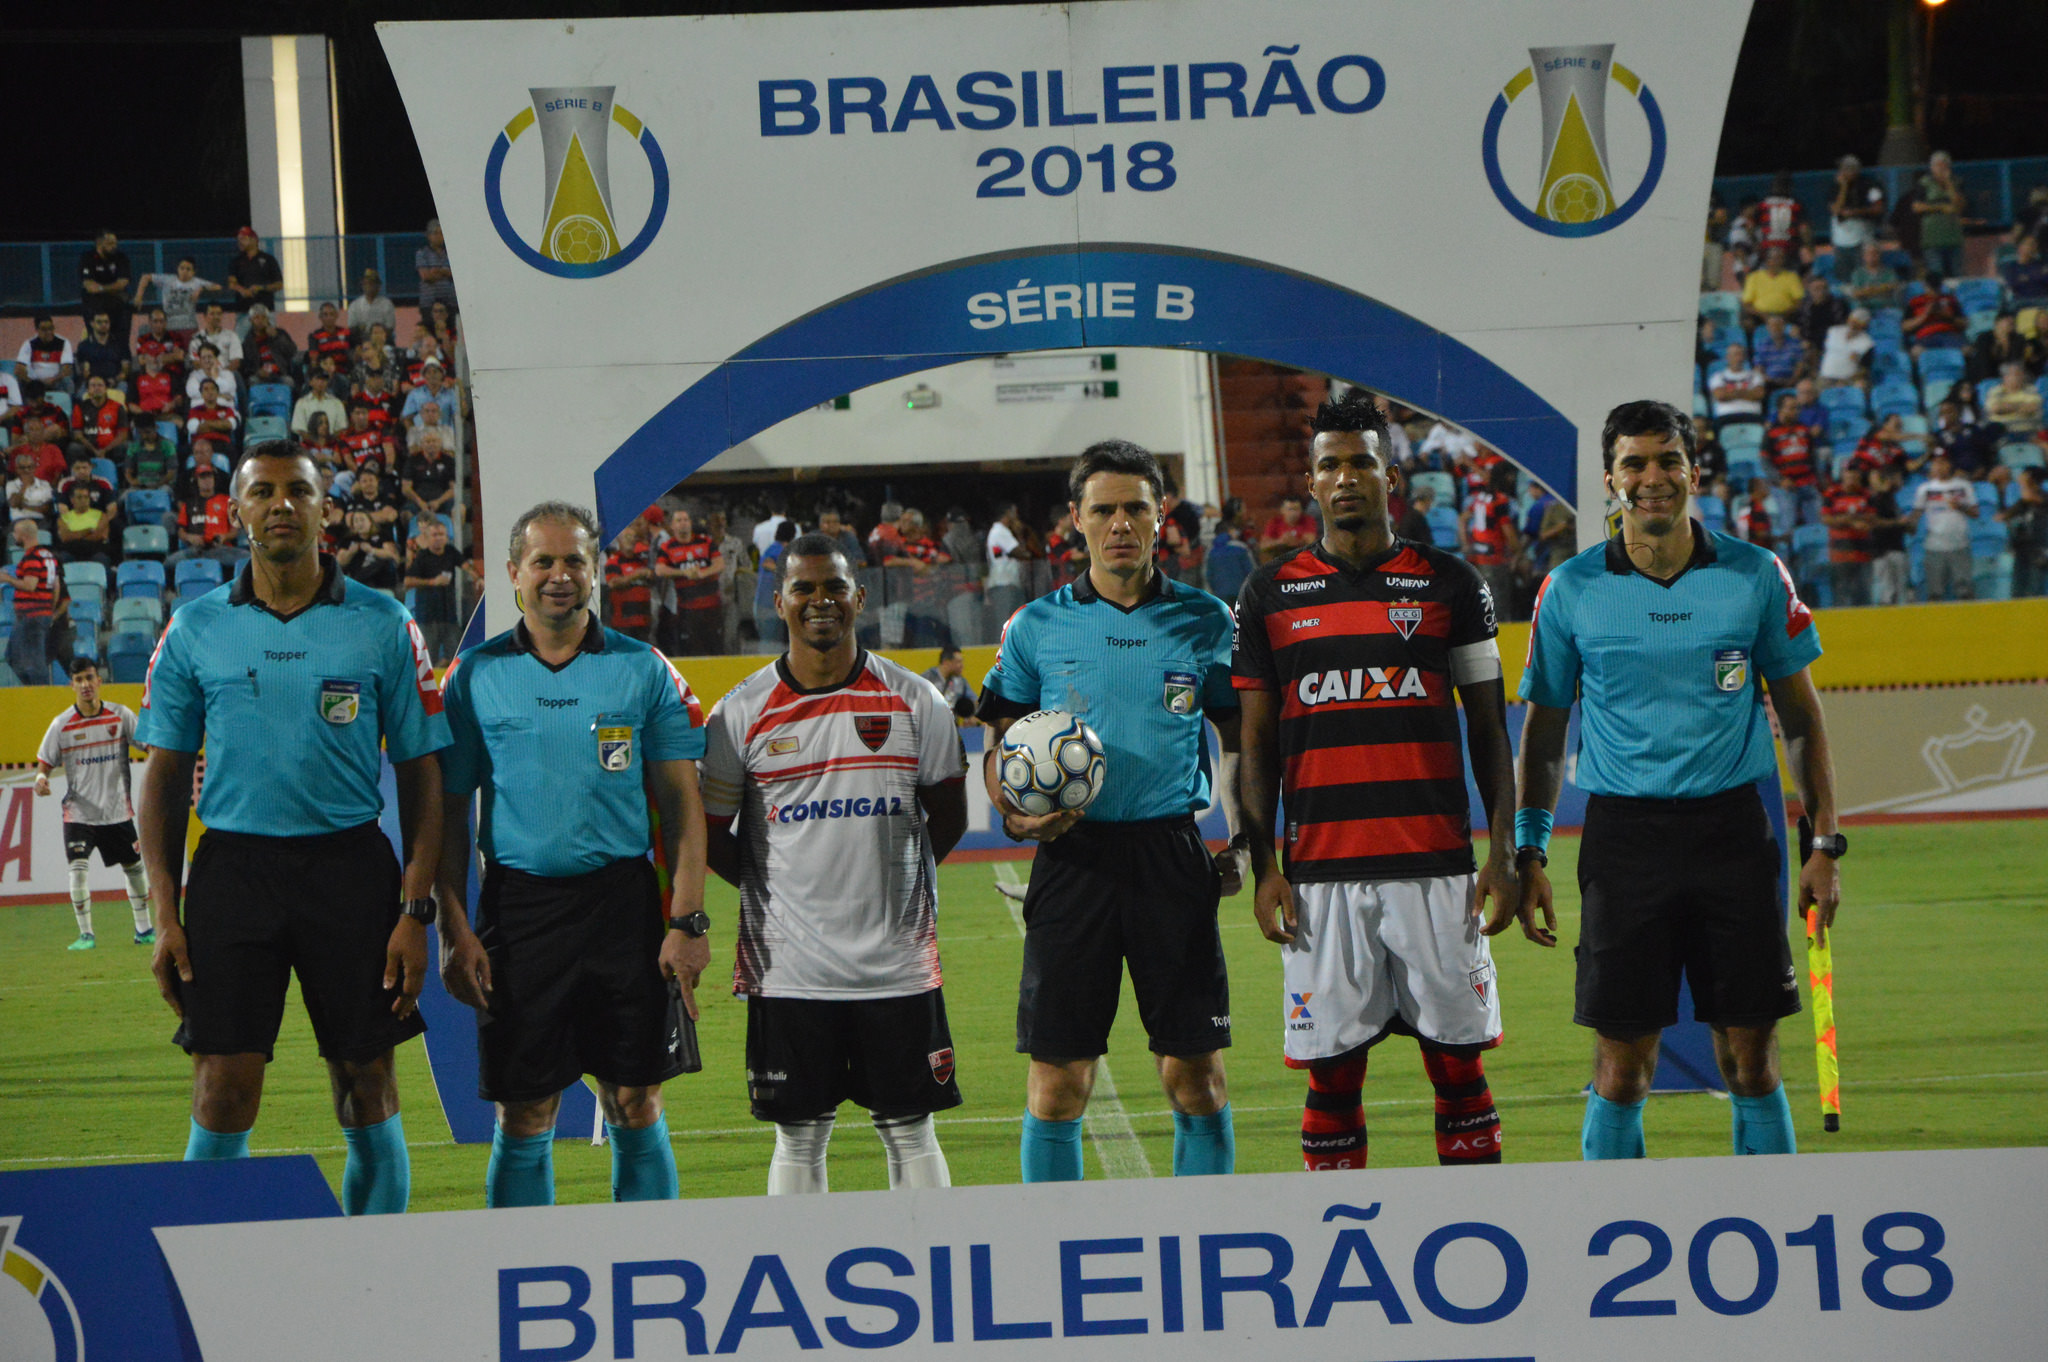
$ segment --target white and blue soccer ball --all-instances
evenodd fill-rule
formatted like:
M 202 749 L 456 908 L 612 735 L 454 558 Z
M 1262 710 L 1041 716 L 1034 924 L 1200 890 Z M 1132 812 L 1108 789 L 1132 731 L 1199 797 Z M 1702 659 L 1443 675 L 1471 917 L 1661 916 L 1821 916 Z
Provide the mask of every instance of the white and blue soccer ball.
M 999 781 L 1013 802 L 1026 814 L 1040 816 L 1060 811 L 1085 809 L 1100 794 L 1106 767 L 1103 747 L 1097 734 L 1077 716 L 1061 710 L 1039 710 L 1013 723 L 1001 739 Z

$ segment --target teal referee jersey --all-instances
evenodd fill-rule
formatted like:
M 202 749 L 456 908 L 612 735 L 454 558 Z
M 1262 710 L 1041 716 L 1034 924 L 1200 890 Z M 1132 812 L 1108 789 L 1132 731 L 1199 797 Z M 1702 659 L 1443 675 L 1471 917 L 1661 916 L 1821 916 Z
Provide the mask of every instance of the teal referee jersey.
M 1775 774 L 1776 760 L 1761 682 L 1795 674 L 1822 654 L 1816 627 L 1782 563 L 1768 550 L 1694 525 L 1694 551 L 1682 573 L 1666 584 L 1641 573 L 1630 563 L 1619 536 L 1577 555 L 1550 573 L 1538 595 L 1520 697 L 1532 703 L 1563 709 L 1579 702 L 1581 742 L 1575 781 L 1588 793 L 1662 799 L 1709 797 Z
M 462 652 L 445 676 L 444 692 L 453 742 L 442 761 L 444 790 L 455 795 L 483 792 L 477 843 L 487 862 L 548 878 L 580 875 L 649 851 L 651 832 L 642 775 L 647 761 L 696 760 L 705 754 L 702 708 L 680 675 L 659 651 L 601 625 L 593 615 L 579 651 L 557 668 L 535 654 L 523 619 L 514 629 Z
M 1005 627 L 994 667 L 987 673 L 979 713 L 984 720 L 1019 717 L 1041 708 L 1073 712 L 1094 728 L 1105 746 L 1106 769 L 1103 787 L 1088 813 L 1089 822 L 1149 820 L 1187 814 L 1207 807 L 1212 786 L 1204 714 L 1235 714 L 1239 703 L 1231 680 L 1232 616 L 1228 604 L 1208 593 L 1155 574 L 1156 592 L 1128 610 L 1102 599 L 1086 576 L 1019 609 Z
M 247 563 L 231 582 L 179 608 L 161 637 L 148 670 L 136 742 L 186 753 L 206 751 L 198 815 L 210 829 L 272 838 L 330 834 L 375 821 L 382 811 L 380 747 L 399 763 L 446 748 L 449 732 L 424 639 L 405 607 L 388 595 L 351 580 L 323 558 L 323 583 L 310 606 L 288 617 L 274 614 L 256 598 Z

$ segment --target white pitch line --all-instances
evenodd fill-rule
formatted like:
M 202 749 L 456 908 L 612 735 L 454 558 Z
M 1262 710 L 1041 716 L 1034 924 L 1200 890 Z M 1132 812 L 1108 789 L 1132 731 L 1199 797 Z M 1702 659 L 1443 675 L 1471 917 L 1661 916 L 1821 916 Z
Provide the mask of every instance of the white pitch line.
M 1153 1170 L 1118 1092 L 1109 1061 L 1104 1055 L 1096 1059 L 1095 1082 L 1083 1123 L 1107 1178 L 1118 1179 L 1154 1177 Z M 1002 895 L 1020 937 L 1026 932 L 1020 901 Z M 1022 883 L 1010 861 L 996 862 L 996 878 L 1014 886 Z

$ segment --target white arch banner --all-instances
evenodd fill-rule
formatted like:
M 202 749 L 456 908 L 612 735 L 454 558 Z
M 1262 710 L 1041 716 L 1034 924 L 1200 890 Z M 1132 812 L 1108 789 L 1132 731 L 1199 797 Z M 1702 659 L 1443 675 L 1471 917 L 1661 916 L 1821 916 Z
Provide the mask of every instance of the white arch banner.
M 591 496 L 612 528 L 712 457 L 806 407 L 869 384 L 979 355 L 1088 345 L 1215 349 L 1318 370 L 1371 386 L 1472 429 L 1574 503 L 1599 504 L 1597 433 L 1607 408 L 1628 397 L 1686 400 L 1701 225 L 1731 73 L 1749 6 L 1714 0 L 1677 11 L 1607 0 L 1577 3 L 1129 0 L 1064 6 L 729 17 L 384 25 L 382 35 L 424 158 L 462 290 L 480 433 L 491 458 L 483 525 L 495 544 L 521 509 L 546 496 Z

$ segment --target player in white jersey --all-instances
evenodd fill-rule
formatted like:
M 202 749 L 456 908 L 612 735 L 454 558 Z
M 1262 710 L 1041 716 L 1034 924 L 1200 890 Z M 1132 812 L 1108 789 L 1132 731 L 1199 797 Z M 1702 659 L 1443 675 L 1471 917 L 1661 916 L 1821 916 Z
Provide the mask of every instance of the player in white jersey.
M 130 754 L 136 731 L 137 716 L 124 706 L 101 701 L 99 671 L 91 658 L 75 658 L 68 669 L 76 703 L 51 721 L 37 754 L 36 795 L 46 797 L 52 793 L 49 775 L 60 767 L 66 774 L 67 788 L 62 807 L 70 896 L 79 934 L 68 949 L 83 950 L 95 947 L 88 879 L 89 855 L 97 848 L 104 864 L 120 867 L 126 879 L 137 945 L 154 945 L 146 879 L 139 852 L 130 791 Z
M 932 1113 L 960 1104 L 936 941 L 936 867 L 966 830 L 964 767 L 950 709 L 936 688 L 913 672 L 859 648 L 855 629 L 865 598 L 841 544 L 821 534 L 796 538 L 786 553 L 775 605 L 790 634 L 789 652 L 730 691 L 709 717 L 701 781 L 709 828 L 707 864 L 742 891 L 734 992 L 748 1000 L 747 1065 L 753 1113 L 778 1125 L 767 1190 L 771 1194 L 827 1191 L 826 1152 L 838 1105 L 848 1099 L 869 1110 L 887 1152 L 890 1187 L 950 1186 L 949 1172 L 933 1130 Z

